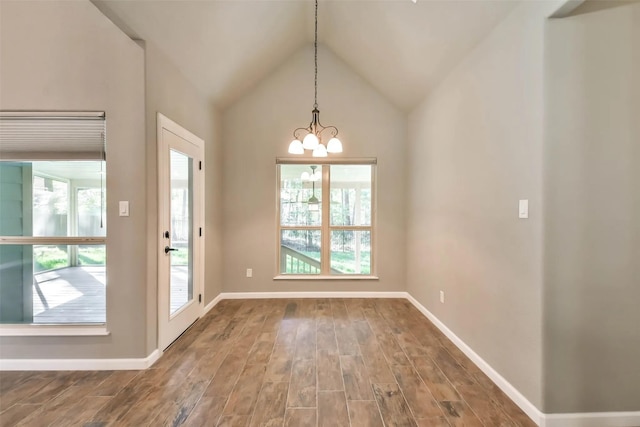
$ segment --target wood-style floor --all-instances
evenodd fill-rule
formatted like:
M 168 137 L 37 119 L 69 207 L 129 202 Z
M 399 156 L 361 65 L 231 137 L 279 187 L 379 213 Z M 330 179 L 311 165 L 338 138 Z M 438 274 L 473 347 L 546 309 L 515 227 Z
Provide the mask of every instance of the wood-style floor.
M 0 426 L 178 426 L 353 426 L 535 426 L 533 422 L 467 358 L 405 299 L 304 299 L 300 300 L 224 300 L 172 345 L 152 368 L 142 371 L 0 372 Z

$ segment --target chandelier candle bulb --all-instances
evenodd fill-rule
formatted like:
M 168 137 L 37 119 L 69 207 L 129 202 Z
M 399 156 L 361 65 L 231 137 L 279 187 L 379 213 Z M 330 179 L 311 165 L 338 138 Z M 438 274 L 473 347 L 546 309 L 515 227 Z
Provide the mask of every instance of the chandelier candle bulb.
M 297 139 L 294 139 L 290 144 L 288 151 L 291 154 L 304 154 L 304 148 L 302 142 Z
M 303 148 L 308 150 L 312 150 L 316 148 L 319 144 L 319 140 L 317 136 L 312 133 L 308 133 L 304 138 L 302 144 Z
M 327 150 L 323 144 L 319 144 L 313 151 L 312 156 L 315 157 L 327 157 Z
M 334 137 L 329 140 L 329 141 L 326 148 L 328 153 L 340 153 L 343 151 L 341 142 L 338 138 Z

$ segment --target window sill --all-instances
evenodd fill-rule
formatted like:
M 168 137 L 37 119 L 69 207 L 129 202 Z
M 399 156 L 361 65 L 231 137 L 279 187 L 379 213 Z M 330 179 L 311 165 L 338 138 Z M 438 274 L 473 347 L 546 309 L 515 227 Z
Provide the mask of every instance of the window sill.
M 37 324 L 19 325 L 0 325 L 0 336 L 18 336 L 22 337 L 29 336 L 106 336 L 110 334 L 105 325 L 41 325 Z
M 275 280 L 294 280 L 298 281 L 300 280 L 304 281 L 327 280 L 350 280 L 361 281 L 363 280 L 368 281 L 375 280 L 379 280 L 379 276 L 367 275 L 339 275 L 341 276 L 333 275 L 278 275 L 273 278 Z

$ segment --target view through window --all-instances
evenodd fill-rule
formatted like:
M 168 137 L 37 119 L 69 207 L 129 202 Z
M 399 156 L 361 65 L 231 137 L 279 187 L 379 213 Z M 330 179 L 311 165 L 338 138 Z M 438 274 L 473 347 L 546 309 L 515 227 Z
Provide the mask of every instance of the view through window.
M 106 324 L 106 212 L 104 144 L 104 117 L 59 118 L 51 119 L 39 117 L 30 124 L 29 119 L 0 116 L 0 249 L 0 322 L 14 324 Z M 50 139 L 44 143 L 41 139 L 44 134 Z M 57 138 L 63 138 L 64 143 L 56 144 Z
M 280 185 L 279 190 L 279 233 L 280 239 L 278 247 L 279 275 L 344 275 L 367 276 L 374 275 L 374 258 L 372 253 L 374 233 L 374 164 L 328 164 L 316 165 L 311 164 L 279 164 Z

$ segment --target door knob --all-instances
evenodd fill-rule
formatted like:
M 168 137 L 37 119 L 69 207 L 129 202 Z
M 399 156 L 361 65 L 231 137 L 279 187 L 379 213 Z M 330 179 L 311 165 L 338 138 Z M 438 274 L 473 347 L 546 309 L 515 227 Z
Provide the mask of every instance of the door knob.
M 179 249 L 168 247 L 170 246 L 165 246 L 164 250 L 165 254 L 169 253 L 171 251 L 176 251 Z

